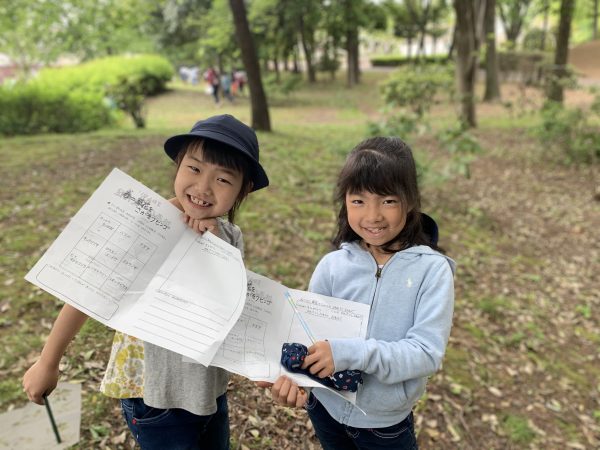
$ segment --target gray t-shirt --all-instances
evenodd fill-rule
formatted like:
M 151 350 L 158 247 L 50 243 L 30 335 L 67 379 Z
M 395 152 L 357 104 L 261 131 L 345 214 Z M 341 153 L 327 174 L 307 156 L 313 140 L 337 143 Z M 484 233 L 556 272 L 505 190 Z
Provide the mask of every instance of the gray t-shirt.
M 182 355 L 144 341 L 145 376 L 144 381 L 144 402 L 150 406 L 163 409 L 180 408 L 198 415 L 209 415 L 216 412 L 216 398 L 226 392 L 230 372 L 214 367 L 205 367 L 200 364 L 184 362 Z M 239 227 L 219 218 L 219 236 L 224 240 L 239 249 L 243 253 L 243 238 Z

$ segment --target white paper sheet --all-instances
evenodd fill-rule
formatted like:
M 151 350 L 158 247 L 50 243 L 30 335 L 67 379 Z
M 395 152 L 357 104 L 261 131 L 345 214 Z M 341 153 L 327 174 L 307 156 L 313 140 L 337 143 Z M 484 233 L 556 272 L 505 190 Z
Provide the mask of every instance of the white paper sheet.
M 115 168 L 68 224 L 52 245 L 24 278 L 99 321 L 115 329 L 187 356 L 207 365 L 241 314 L 246 296 L 246 273 L 239 250 L 209 233 L 200 236 L 181 222 L 179 210 L 162 197 L 119 170 Z
M 212 364 L 257 381 L 274 381 L 283 374 L 293 379 L 301 386 L 324 387 L 320 383 L 303 374 L 291 373 L 284 369 L 280 362 L 283 343 L 297 342 L 308 346 L 312 344 L 300 321 L 285 297 L 285 291 L 289 291 L 296 304 L 298 310 L 308 325 L 317 340 L 339 338 L 366 337 L 367 327 L 370 307 L 367 305 L 299 290 L 289 289 L 281 284 L 247 270 L 248 290 L 245 306 L 240 318 L 213 359 Z M 354 403 L 356 395 L 349 393 L 342 393 L 346 399 Z
M 287 373 L 280 363 L 282 343 L 287 342 L 312 343 L 285 295 L 288 290 L 316 339 L 366 337 L 369 306 L 293 289 L 245 269 L 239 250 L 209 233 L 199 236 L 180 221 L 180 211 L 160 196 L 115 168 L 68 224 L 60 235 L 24 278 L 110 327 L 181 354 L 187 361 L 221 367 L 254 380 L 275 381 L 283 372 L 303 386 L 323 386 L 305 375 Z M 346 398 L 353 402 L 353 395 L 345 393 Z

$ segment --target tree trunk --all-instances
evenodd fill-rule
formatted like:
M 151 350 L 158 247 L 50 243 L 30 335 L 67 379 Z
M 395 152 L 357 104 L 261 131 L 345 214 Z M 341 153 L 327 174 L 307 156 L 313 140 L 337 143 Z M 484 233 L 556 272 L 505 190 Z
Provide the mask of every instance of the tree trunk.
M 346 34 L 347 67 L 347 83 L 348 87 L 352 87 L 360 82 L 359 52 L 358 29 L 354 28 L 348 30 Z
M 276 81 L 279 82 L 281 77 L 280 76 L 280 72 L 279 61 L 277 56 L 276 54 L 273 58 L 273 65 L 276 76 Z
M 456 70 L 459 92 L 461 103 L 461 121 L 465 127 L 476 127 L 475 102 L 475 86 L 477 65 L 476 30 L 476 14 L 474 0 L 454 0 L 454 6 L 456 14 L 456 35 L 455 42 L 457 54 L 456 59 Z
M 313 55 L 313 49 L 311 43 L 313 38 L 309 34 L 305 28 L 304 21 L 302 17 L 300 19 L 300 34 L 302 46 L 305 55 L 305 59 L 307 68 L 308 81 L 311 83 L 316 83 L 316 70 L 313 63 L 312 59 Z M 309 37 L 311 38 L 311 42 L 309 42 Z
M 294 48 L 294 49 L 292 57 L 293 57 L 293 73 L 298 74 L 300 71 L 298 61 L 298 50 L 296 45 Z
M 260 67 L 253 39 L 249 28 L 244 0 L 229 0 L 230 7 L 233 15 L 236 37 L 241 53 L 242 59 L 247 75 L 251 103 L 252 127 L 257 130 L 266 131 L 271 131 L 271 127 L 267 99 L 263 86 L 261 76 Z
M 495 12 L 496 4 L 496 0 L 487 0 L 485 11 L 484 26 L 484 30 L 486 46 L 486 59 L 485 63 L 486 79 L 484 101 L 492 101 L 500 98 L 499 76 L 498 62 L 496 50 Z
M 448 50 L 447 59 L 450 60 L 454 57 L 453 56 L 456 46 L 456 40 L 457 28 L 456 21 L 453 30 L 452 37 L 449 49 Z
M 596 40 L 598 37 L 598 27 L 599 7 L 599 0 L 594 0 L 594 10 L 593 15 L 594 13 L 593 20 L 593 40 Z
M 550 0 L 544 0 L 544 4 L 543 6 L 544 10 L 543 17 L 543 21 L 542 30 L 540 50 L 543 51 L 541 52 L 545 51 L 546 43 L 546 39 L 548 28 L 549 20 L 550 4 Z
M 548 100 L 562 103 L 564 97 L 562 81 L 567 75 L 567 65 L 569 46 L 569 42 L 572 18 L 575 4 L 575 0 L 561 0 L 560 15 L 560 19 L 557 38 L 554 64 L 554 68 L 550 82 L 548 93 Z

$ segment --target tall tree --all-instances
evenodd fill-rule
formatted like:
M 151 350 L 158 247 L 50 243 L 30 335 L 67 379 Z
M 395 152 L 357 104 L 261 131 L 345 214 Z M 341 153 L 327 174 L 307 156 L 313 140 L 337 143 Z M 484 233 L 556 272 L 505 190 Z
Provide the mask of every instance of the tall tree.
M 244 0 L 229 0 L 230 7 L 233 15 L 236 36 L 241 53 L 242 59 L 247 75 L 250 94 L 252 118 L 251 120 L 253 129 L 264 131 L 271 131 L 271 126 L 268 105 L 266 95 L 263 87 L 259 63 L 253 39 L 249 28 Z
M 345 28 L 345 44 L 347 56 L 347 83 L 349 87 L 359 83 L 360 79 L 360 66 L 359 43 L 359 27 L 361 24 L 361 15 L 362 0 L 344 0 L 343 9 L 343 13 Z
M 461 106 L 461 120 L 464 127 L 475 127 L 477 123 L 476 121 L 475 102 L 475 91 L 476 73 L 478 64 L 477 43 L 477 12 L 475 0 L 454 0 L 454 7 L 456 15 L 456 33 L 455 38 L 456 54 L 456 70 Z
M 571 25 L 575 4 L 575 0 L 561 0 L 559 26 L 557 35 L 554 65 L 554 69 L 550 81 L 548 92 L 548 100 L 562 103 L 564 98 L 563 85 L 563 81 L 568 75 L 567 65 Z
M 403 3 L 397 3 L 392 0 L 387 0 L 384 5 L 393 22 L 393 31 L 395 36 L 406 40 L 407 52 L 407 57 L 409 60 L 412 56 L 412 45 L 413 41 L 418 35 L 418 29 L 413 20 L 407 6 Z
M 496 49 L 495 11 L 496 7 L 496 0 L 486 0 L 484 24 L 485 44 L 486 51 L 485 70 L 486 75 L 485 86 L 484 101 L 492 101 L 500 98 L 499 74 L 498 59 Z
M 507 39 L 511 43 L 515 45 L 520 35 L 527 16 L 528 10 L 532 0 L 498 0 L 498 8 Z
M 300 1 L 292 0 L 289 4 L 290 12 L 292 16 L 296 21 L 298 26 L 300 42 L 303 50 L 308 79 L 310 83 L 316 82 L 316 70 L 314 58 L 316 47 L 316 34 L 321 18 L 321 12 L 322 6 L 319 0 L 306 0 Z
M 599 0 L 593 0 L 593 8 L 592 29 L 592 39 L 595 39 L 594 40 L 598 38 L 598 29 L 599 7 Z

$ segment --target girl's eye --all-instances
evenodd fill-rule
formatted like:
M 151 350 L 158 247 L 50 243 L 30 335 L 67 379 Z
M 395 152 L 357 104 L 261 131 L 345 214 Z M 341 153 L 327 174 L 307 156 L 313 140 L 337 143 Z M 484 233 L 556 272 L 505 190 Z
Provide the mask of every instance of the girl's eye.
M 357 205 L 362 204 L 363 202 L 362 200 L 358 199 L 355 199 L 351 200 L 351 203 Z
M 394 199 L 385 199 L 383 203 L 386 204 L 397 204 L 398 202 L 398 200 Z
M 217 180 L 220 182 L 226 183 L 227 184 L 231 184 L 229 185 L 233 184 L 228 180 L 224 178 L 218 178 Z
M 191 166 L 188 166 L 188 167 L 191 171 L 196 173 L 200 171 L 199 170 L 197 167 L 193 166 L 189 165 Z

